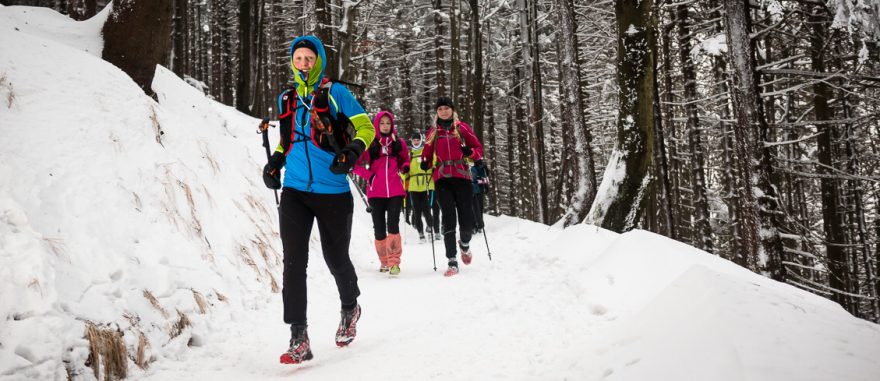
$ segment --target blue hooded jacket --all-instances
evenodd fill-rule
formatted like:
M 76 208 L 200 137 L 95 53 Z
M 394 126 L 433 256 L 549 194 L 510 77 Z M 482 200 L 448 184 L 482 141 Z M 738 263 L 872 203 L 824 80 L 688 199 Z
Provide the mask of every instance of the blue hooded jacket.
M 306 192 L 325 194 L 336 194 L 350 192 L 345 174 L 333 174 L 329 169 L 337 153 L 323 150 L 311 139 L 312 133 L 310 109 L 313 104 L 315 94 L 323 81 L 326 64 L 326 57 L 323 43 L 315 36 L 302 36 L 293 40 L 290 51 L 291 65 L 295 82 L 295 88 L 282 93 L 278 99 L 278 112 L 285 112 L 287 103 L 296 107 L 280 117 L 282 121 L 281 126 L 293 129 L 289 151 L 286 154 L 286 160 L 283 186 Z M 330 114 L 335 119 L 337 113 L 344 114 L 350 121 L 356 133 L 353 139 L 361 141 L 366 148 L 371 144 L 375 134 L 372 123 L 361 105 L 343 84 L 333 83 L 329 92 Z M 315 65 L 306 75 L 297 71 L 293 65 L 294 47 L 302 40 L 306 40 L 315 48 L 317 55 Z M 276 151 L 284 153 L 284 146 L 280 143 Z M 293 117 L 288 124 L 284 119 Z

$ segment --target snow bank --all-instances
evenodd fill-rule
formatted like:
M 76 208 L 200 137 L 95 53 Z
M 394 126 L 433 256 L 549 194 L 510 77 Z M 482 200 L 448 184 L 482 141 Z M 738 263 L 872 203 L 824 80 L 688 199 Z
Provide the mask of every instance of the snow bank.
M 75 22 L 47 9 L 26 7 L 1 7 L 0 16 L 0 152 L 0 312 L 0 375 L 36 379 L 66 378 L 68 370 L 75 377 L 94 377 L 84 365 L 89 350 L 83 335 L 86 322 L 123 332 L 130 353 L 136 352 L 139 334 L 148 338 L 147 362 L 176 357 L 190 345 L 204 345 L 205 315 L 213 310 L 248 308 L 280 289 L 280 256 L 273 196 L 258 181 L 264 157 L 259 136 L 254 133 L 258 121 L 211 101 L 160 66 L 153 84 L 159 103 L 147 97 L 123 71 L 100 59 L 100 28 L 106 13 L 84 22 Z M 170 328 L 185 316 L 191 325 L 178 333 Z
M 603 375 L 610 379 L 636 380 L 651 379 L 773 380 L 786 379 L 809 380 L 873 380 L 880 376 L 880 365 L 872 360 L 880 351 L 880 326 L 855 318 L 831 301 L 751 272 L 735 264 L 665 237 L 637 230 L 622 235 L 591 263 L 583 269 L 583 284 L 596 304 L 607 307 L 606 317 L 611 320 L 596 339 L 599 362 L 606 365 Z

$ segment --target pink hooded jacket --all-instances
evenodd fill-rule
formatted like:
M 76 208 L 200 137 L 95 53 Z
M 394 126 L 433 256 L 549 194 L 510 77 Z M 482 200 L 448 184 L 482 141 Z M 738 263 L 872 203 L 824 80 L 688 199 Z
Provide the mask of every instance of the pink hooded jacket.
M 408 173 L 410 160 L 407 145 L 403 139 L 398 139 L 393 114 L 386 111 L 380 111 L 373 120 L 376 136 L 371 146 L 366 149 L 356 163 L 353 173 L 361 177 L 367 181 L 367 198 L 391 198 L 405 195 L 404 185 L 400 173 Z M 390 136 L 383 136 L 380 132 L 379 123 L 382 117 L 387 115 L 391 119 L 392 129 Z M 373 145 L 378 145 L 380 154 L 376 160 L 370 163 L 370 152 Z M 397 139 L 401 145 L 401 151 L 395 156 L 391 156 L 392 144 Z

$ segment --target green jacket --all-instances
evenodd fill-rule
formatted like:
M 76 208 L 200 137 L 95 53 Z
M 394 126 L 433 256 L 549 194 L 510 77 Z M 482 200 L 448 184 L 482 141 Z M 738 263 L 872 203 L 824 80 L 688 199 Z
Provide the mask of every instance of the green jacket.
M 427 171 L 421 169 L 420 163 L 422 152 L 424 147 L 410 150 L 410 156 L 411 160 L 410 162 L 409 171 L 406 175 L 407 192 L 425 192 L 430 190 L 434 190 L 434 182 L 432 178 L 432 174 L 433 162 Z

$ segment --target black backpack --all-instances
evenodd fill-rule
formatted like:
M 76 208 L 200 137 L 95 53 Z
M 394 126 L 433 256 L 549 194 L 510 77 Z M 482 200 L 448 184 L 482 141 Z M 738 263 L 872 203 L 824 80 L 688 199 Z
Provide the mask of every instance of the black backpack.
M 294 128 L 297 104 L 301 98 L 297 94 L 295 88 L 291 88 L 283 93 L 279 102 L 279 112 L 281 143 L 286 155 L 288 153 L 293 143 L 312 141 L 315 145 L 323 150 L 337 154 L 341 154 L 341 149 L 347 145 L 354 135 L 354 131 L 347 116 L 337 109 L 335 114 L 331 110 L 331 101 L 330 90 L 334 82 L 326 78 L 322 82 L 312 100 L 312 106 L 309 113 L 303 115 L 308 115 L 311 120 L 311 135 L 305 135 Z M 303 125 L 306 121 L 302 121 L 296 125 Z M 291 138 L 295 133 L 296 139 Z

